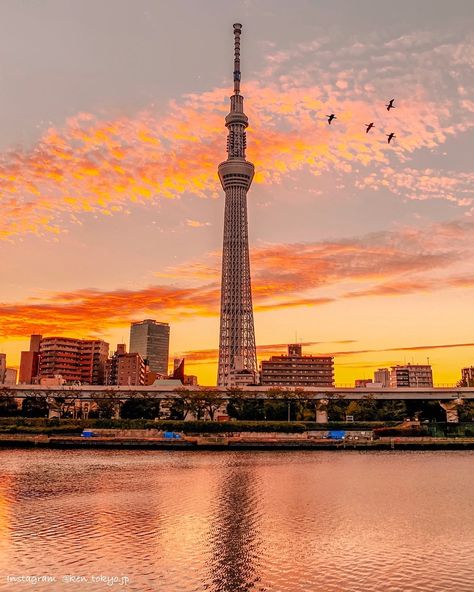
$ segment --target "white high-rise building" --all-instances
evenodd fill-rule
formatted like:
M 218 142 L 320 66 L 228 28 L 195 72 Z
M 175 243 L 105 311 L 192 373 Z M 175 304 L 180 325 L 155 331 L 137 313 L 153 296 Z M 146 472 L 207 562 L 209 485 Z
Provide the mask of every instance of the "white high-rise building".
M 433 384 L 432 369 L 430 365 L 416 365 L 408 364 L 401 366 L 402 365 L 392 366 L 390 373 L 390 387 L 395 388 L 403 387 L 404 388 L 432 388 Z
M 380 368 L 374 372 L 374 382 L 375 384 L 379 384 L 383 387 L 389 387 L 390 385 L 390 370 L 387 368 Z

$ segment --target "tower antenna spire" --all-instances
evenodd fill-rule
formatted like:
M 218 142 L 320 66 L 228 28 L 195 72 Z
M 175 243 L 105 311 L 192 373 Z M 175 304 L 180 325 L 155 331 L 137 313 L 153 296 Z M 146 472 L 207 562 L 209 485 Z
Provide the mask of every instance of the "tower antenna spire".
M 234 31 L 234 70 L 233 74 L 234 82 L 234 94 L 237 95 L 240 93 L 240 82 L 241 78 L 240 63 L 240 38 L 242 26 L 240 23 L 236 23 L 233 25 Z

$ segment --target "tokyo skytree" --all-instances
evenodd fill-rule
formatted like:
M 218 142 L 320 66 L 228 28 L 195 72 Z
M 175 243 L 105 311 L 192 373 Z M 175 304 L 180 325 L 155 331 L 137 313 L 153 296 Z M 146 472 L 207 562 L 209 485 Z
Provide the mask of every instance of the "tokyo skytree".
M 227 144 L 227 160 L 218 165 L 218 173 L 225 195 L 225 206 L 222 268 L 218 386 L 232 386 L 231 370 L 247 370 L 254 375 L 248 382 L 253 382 L 257 369 L 256 347 L 253 314 L 248 239 L 247 196 L 254 174 L 254 165 L 246 160 L 245 156 L 248 119 L 243 110 L 243 98 L 240 94 L 240 46 L 241 24 L 234 24 L 234 93 L 230 98 L 230 111 L 225 120 L 225 124 L 228 129 Z

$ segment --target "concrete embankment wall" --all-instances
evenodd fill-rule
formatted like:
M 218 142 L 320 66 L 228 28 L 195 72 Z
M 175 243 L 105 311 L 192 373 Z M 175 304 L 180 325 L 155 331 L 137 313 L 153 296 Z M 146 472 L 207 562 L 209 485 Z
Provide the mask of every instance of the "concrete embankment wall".
M 191 450 L 347 450 L 405 450 L 474 449 L 474 438 L 382 438 L 377 440 L 365 439 L 336 440 L 328 438 L 315 437 L 308 434 L 247 433 L 243 432 L 230 435 L 186 435 L 177 439 L 163 438 L 161 433 L 149 435 L 158 430 L 139 430 L 145 433 L 138 435 L 135 430 L 120 430 L 120 435 L 114 430 L 114 436 L 97 435 L 93 437 L 13 434 L 0 436 L 0 447 L 70 448 L 89 449 L 105 448 L 110 449 Z

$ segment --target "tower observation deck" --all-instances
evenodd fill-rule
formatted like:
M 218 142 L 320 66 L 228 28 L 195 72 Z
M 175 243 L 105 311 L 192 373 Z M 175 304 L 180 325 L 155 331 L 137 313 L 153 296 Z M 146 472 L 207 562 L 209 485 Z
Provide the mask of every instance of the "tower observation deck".
M 222 268 L 219 354 L 218 375 L 218 386 L 232 386 L 231 371 L 246 370 L 255 377 L 257 370 L 257 364 L 251 286 L 248 238 L 247 196 L 254 174 L 254 165 L 246 160 L 246 129 L 248 125 L 248 119 L 243 110 L 243 98 L 240 94 L 240 46 L 241 24 L 234 24 L 234 93 L 230 98 L 230 111 L 225 120 L 225 124 L 228 130 L 227 143 L 227 160 L 219 164 L 218 173 L 225 195 L 225 205 Z

